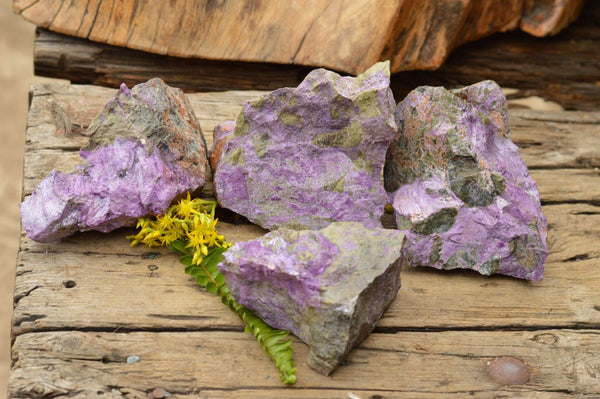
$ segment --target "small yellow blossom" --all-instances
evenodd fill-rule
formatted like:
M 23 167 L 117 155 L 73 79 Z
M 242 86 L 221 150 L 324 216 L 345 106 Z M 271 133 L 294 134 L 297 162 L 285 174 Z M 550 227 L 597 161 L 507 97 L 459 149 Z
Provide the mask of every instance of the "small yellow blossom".
M 216 201 L 197 199 L 192 199 L 188 192 L 186 197 L 167 209 L 166 213 L 155 218 L 139 218 L 137 225 L 139 231 L 136 235 L 130 236 L 132 246 L 142 243 L 150 247 L 157 246 L 168 246 L 175 241 L 180 241 L 186 243 L 186 248 L 190 248 L 193 258 L 192 263 L 199 264 L 204 257 L 208 255 L 211 248 L 218 247 L 228 248 L 232 244 L 225 241 L 225 236 L 217 234 L 216 227 L 218 219 L 214 218 L 216 206 Z
M 187 194 L 187 198 L 180 200 L 178 204 L 173 207 L 174 212 L 178 217 L 182 219 L 186 219 L 193 218 L 194 215 L 199 213 L 199 212 L 194 205 L 195 204 L 191 201 L 189 191 Z

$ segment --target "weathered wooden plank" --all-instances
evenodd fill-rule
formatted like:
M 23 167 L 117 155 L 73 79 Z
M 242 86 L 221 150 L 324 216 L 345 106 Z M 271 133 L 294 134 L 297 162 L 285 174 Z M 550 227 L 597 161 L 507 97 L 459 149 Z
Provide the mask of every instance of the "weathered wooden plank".
M 521 147 L 524 159 L 530 167 L 584 167 L 597 166 L 599 155 L 593 152 L 600 146 L 600 112 L 553 112 L 510 109 L 509 114 L 512 139 Z M 38 84 L 31 87 L 31 102 L 28 125 L 27 149 L 71 149 L 80 147 L 86 143 L 85 129 L 91 120 L 103 109 L 104 105 L 116 92 L 116 88 L 104 88 L 96 86 L 78 85 L 56 85 Z M 212 145 L 212 131 L 217 123 L 236 118 L 244 101 L 260 96 L 266 91 L 229 91 L 225 92 L 191 93 L 187 96 L 200 122 L 208 143 Z
M 540 191 L 542 202 L 586 202 L 584 201 L 596 202 L 600 201 L 600 173 L 597 169 L 561 169 L 539 170 L 531 170 L 530 174 L 536 182 Z
M 309 397 L 304 390 L 325 389 L 317 398 L 332 390 L 334 398 L 348 392 L 374 391 L 387 398 L 388 391 L 392 397 L 437 397 L 446 392 L 465 397 L 476 395 L 501 395 L 505 397 L 527 397 L 528 392 L 535 391 L 541 394 L 600 394 L 600 361 L 597 354 L 600 349 L 600 332 L 591 330 L 550 330 L 502 332 L 498 331 L 405 332 L 389 334 L 373 334 L 351 353 L 347 363 L 327 378 L 309 369 L 306 364 L 307 346 L 296 341 L 293 346 L 298 369 L 296 385 L 285 390 L 295 397 Z M 13 348 L 14 369 L 10 382 L 10 394 L 14 397 L 29 397 L 32 391 L 43 391 L 46 397 L 58 396 L 97 397 L 102 394 L 115 395 L 114 390 L 142 395 L 159 386 L 175 395 L 194 395 L 207 398 L 208 392 L 219 390 L 222 397 L 239 389 L 250 397 L 272 397 L 274 392 L 283 392 L 276 371 L 249 334 L 239 332 L 136 332 L 128 333 L 66 332 L 31 333 L 16 338 Z M 531 371 L 530 381 L 523 385 L 502 388 L 485 374 L 486 363 L 499 356 L 514 356 L 524 361 Z M 126 359 L 132 355 L 140 357 L 138 362 L 127 364 Z
M 522 157 L 529 168 L 592 168 L 600 166 L 600 112 L 576 112 L 572 111 L 556 112 L 525 110 L 509 108 L 509 121 L 512 140 L 519 146 Z
M 402 391 L 372 390 L 359 390 L 327 389 L 327 391 L 312 389 L 294 390 L 282 388 L 265 390 L 251 389 L 221 390 L 204 390 L 195 396 L 179 395 L 175 397 L 182 399 L 192 398 L 211 399 L 243 399 L 250 398 L 273 399 L 311 399 L 316 398 L 339 399 L 400 399 L 404 398 L 419 399 L 436 398 L 442 396 L 440 393 L 429 393 L 411 392 L 407 390 Z M 547 392 L 540 393 L 519 391 L 515 392 L 500 388 L 501 389 L 479 392 L 464 392 L 460 393 L 450 392 L 444 392 L 443 397 L 452 399 L 477 398 L 517 398 L 521 399 L 536 398 L 554 399 L 567 397 L 590 398 L 594 396 L 583 394 L 574 395 L 558 392 Z
M 37 85 L 32 87 L 31 111 L 28 120 L 25 166 L 24 171 L 24 194 L 30 193 L 52 169 L 70 171 L 79 160 L 76 150 L 87 143 L 85 129 L 93 117 L 102 110 L 104 105 L 117 90 L 90 86 L 64 85 Z M 592 168 L 600 166 L 600 112 L 539 112 L 517 109 L 510 109 L 511 136 L 519 146 L 526 164 L 532 168 Z M 539 181 L 543 199 L 547 201 L 571 201 L 590 200 L 598 198 L 595 170 L 531 171 L 535 179 Z M 244 101 L 262 95 L 263 91 L 232 91 L 226 92 L 189 94 L 188 98 L 200 122 L 209 148 L 212 144 L 212 131 L 217 123 L 236 118 Z M 561 186 L 562 182 L 567 183 L 571 188 Z
M 190 91 L 253 90 L 272 90 L 287 86 L 296 86 L 311 68 L 297 65 L 277 65 L 262 63 L 240 62 L 228 62 L 200 59 L 171 57 L 99 43 L 88 40 L 65 35 L 38 28 L 36 32 L 34 56 L 34 71 L 36 75 L 67 79 L 74 83 L 91 84 L 117 88 L 123 81 L 131 85 L 159 76 L 169 84 Z
M 140 246 L 130 247 L 125 237 L 131 231 L 122 231 L 109 234 L 91 232 L 76 235 L 59 243 L 43 245 L 24 238 L 18 258 L 13 321 L 13 334 L 52 329 L 160 329 L 165 327 L 180 329 L 216 328 L 239 329 L 242 323 L 212 294 L 201 292 L 184 273 L 176 255 L 164 249 L 150 249 Z M 544 206 L 551 226 L 549 233 L 550 254 L 546 264 L 546 276 L 541 283 L 531 283 L 504 277 L 485 277 L 473 272 L 442 272 L 429 269 L 406 268 L 402 275 L 402 289 L 377 326 L 384 329 L 445 328 L 491 328 L 600 326 L 600 272 L 596 267 L 600 261 L 600 207 L 584 204 Z M 222 222 L 219 230 L 231 241 L 247 240 L 264 234 L 264 230 L 252 225 L 236 226 Z M 90 309 L 94 309 L 94 316 L 90 317 Z
M 534 95 L 557 102 L 567 109 L 574 109 L 586 111 L 596 111 L 600 102 L 600 91 L 596 82 L 600 81 L 600 53 L 597 49 L 600 36 L 600 1 L 587 1 L 579 19 L 562 33 L 552 38 L 541 40 L 520 33 L 514 32 L 498 35 L 473 43 L 466 44 L 456 49 L 439 69 L 429 72 L 415 71 L 401 72 L 393 76 L 394 93 L 403 95 L 418 85 L 430 85 L 451 87 L 467 85 L 485 79 L 493 79 L 502 86 L 518 89 L 514 96 L 522 97 Z
M 524 34 L 508 34 L 498 35 L 457 48 L 439 71 L 397 73 L 392 76 L 392 86 L 398 100 L 419 85 L 463 86 L 484 79 L 493 79 L 504 87 L 519 88 L 513 96 L 539 96 L 561 103 L 565 108 L 594 111 L 600 101 L 600 93 L 595 82 L 600 80 L 600 52 L 596 51 L 600 30 L 600 7 L 598 2 L 588 1 L 579 20 L 561 34 L 550 39 L 540 40 Z M 172 85 L 188 91 L 264 89 L 269 90 L 286 86 L 296 86 L 310 68 L 300 66 L 258 63 L 227 62 L 167 57 L 89 41 L 40 29 L 35 41 L 34 60 L 36 74 L 69 79 L 74 83 L 83 83 L 116 87 L 122 82 L 134 84 L 159 76 Z M 481 23 L 496 23 L 471 14 L 473 18 L 465 23 L 464 28 Z M 475 7 L 493 7 L 496 2 L 475 2 L 471 13 L 479 14 Z M 501 7 L 508 7 L 504 1 Z
M 55 244 L 41 245 L 23 236 L 18 257 L 13 328 L 13 369 L 10 384 L 12 398 L 61 396 L 82 397 L 144 397 L 158 385 L 173 393 L 173 397 L 262 397 L 352 397 L 402 397 L 431 398 L 450 393 L 450 397 L 565 397 L 569 394 L 599 396 L 597 351 L 600 345 L 600 248 L 600 177 L 598 160 L 600 113 L 555 112 L 545 113 L 510 109 L 512 135 L 539 185 L 549 223 L 549 249 L 545 278 L 537 284 L 500 276 L 486 277 L 470 271 L 442 272 L 423 268 L 403 270 L 401 290 L 370 337 L 352 353 L 348 363 L 328 378 L 314 373 L 305 366 L 306 346 L 296 340 L 294 346 L 299 367 L 297 389 L 283 389 L 271 364 L 251 337 L 242 331 L 242 324 L 214 295 L 201 291 L 184 272 L 175 254 L 161 248 L 130 247 L 126 237 L 134 231 L 126 228 L 109 234 L 92 232 L 77 234 Z M 33 89 L 32 108 L 28 123 L 25 174 L 26 191 L 54 167 L 72 168 L 78 159 L 77 149 L 86 142 L 85 127 L 115 90 L 74 86 L 38 86 Z M 189 96 L 210 144 L 212 127 L 218 122 L 235 117 L 243 100 L 260 92 L 196 93 Z M 527 385 L 501 389 L 483 373 L 487 361 L 507 354 L 523 359 L 532 367 L 532 379 Z M 221 223 L 219 230 L 231 241 L 251 239 L 265 232 L 256 226 Z M 141 357 L 139 363 L 127 364 L 125 360 L 132 353 Z
M 48 0 L 42 0 L 32 3 L 25 0 L 14 0 L 14 9 L 31 22 L 54 31 L 95 41 L 170 56 L 236 61 L 270 62 L 284 64 L 318 65 L 353 73 L 361 72 L 380 59 L 391 59 L 392 70 L 433 69 L 440 66 L 450 51 L 458 45 L 492 34 L 522 27 L 525 31 L 541 36 L 559 31 L 578 17 L 584 0 L 568 0 L 557 3 L 522 0 L 504 1 L 500 7 L 493 1 L 456 0 L 442 3 L 432 0 L 419 2 L 358 0 L 349 3 L 341 0 L 299 0 L 289 3 L 223 1 L 213 2 L 202 0 L 170 3 L 166 13 L 161 2 L 124 0 L 118 3 L 98 0 L 94 4 Z
M 511 111 L 512 136 L 521 147 L 525 161 L 537 169 L 530 171 L 538 183 L 544 201 L 548 203 L 582 202 L 582 204 L 544 206 L 550 224 L 549 241 L 551 252 L 546 267 L 546 279 L 537 285 L 502 277 L 486 278 L 470 272 L 447 273 L 421 269 L 407 269 L 403 274 L 403 289 L 380 323 L 380 328 L 425 328 L 519 326 L 551 326 L 598 325 L 600 314 L 596 309 L 600 304 L 598 283 L 594 268 L 600 256 L 595 244 L 600 240 L 599 221 L 600 175 L 595 169 L 598 163 L 596 148 L 600 148 L 600 113 Z M 92 233 L 79 234 L 57 244 L 39 245 L 23 236 L 18 269 L 14 333 L 59 328 L 159 328 L 165 324 L 178 329 L 203 328 L 239 328 L 239 321 L 225 310 L 216 298 L 199 291 L 183 273 L 174 256 L 163 251 L 152 252 L 143 248 L 129 248 L 123 231 L 107 235 Z M 32 109 L 28 123 L 28 136 L 24 189 L 26 194 L 53 168 L 71 169 L 78 160 L 76 149 L 85 143 L 84 127 L 116 90 L 85 86 L 38 86 L 33 88 Z M 244 100 L 261 92 L 194 93 L 188 96 L 201 122 L 210 145 L 212 138 L 209 132 L 220 121 L 234 118 Z M 222 222 L 220 229 L 230 241 L 250 239 L 264 233 L 260 228 L 251 225 L 235 226 Z M 106 304 L 92 319 L 87 312 L 98 302 Z M 554 169 L 560 165 L 573 168 Z M 154 310 L 147 312 L 149 302 Z M 565 302 L 565 291 L 570 299 Z
M 86 144 L 88 139 L 85 130 L 93 118 L 102 111 L 105 105 L 117 92 L 117 88 L 104 88 L 96 86 L 59 84 L 35 84 L 30 89 L 31 101 L 27 124 L 27 135 L 26 150 L 39 149 L 77 149 Z M 265 91 L 230 91 L 228 92 L 217 92 L 197 93 L 187 95 L 194 112 L 201 124 L 208 146 L 212 145 L 212 132 L 216 124 L 227 120 L 236 119 L 244 101 L 260 96 Z

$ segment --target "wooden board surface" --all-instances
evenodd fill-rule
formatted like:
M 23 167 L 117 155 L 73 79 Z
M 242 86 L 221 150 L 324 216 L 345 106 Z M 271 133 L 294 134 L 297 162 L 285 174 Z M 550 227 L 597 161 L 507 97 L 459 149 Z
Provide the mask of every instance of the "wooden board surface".
M 175 255 L 165 250 L 129 246 L 126 236 L 134 231 L 126 229 L 107 234 L 92 232 L 77 234 L 60 243 L 41 245 L 22 236 L 18 257 L 13 326 L 13 366 L 10 382 L 10 397 L 142 397 L 158 386 L 178 397 L 257 398 L 393 398 L 397 397 L 434 398 L 445 392 L 451 397 L 565 397 L 571 394 L 600 396 L 600 223 L 600 112 L 543 112 L 510 109 L 511 134 L 540 189 L 545 214 L 549 222 L 549 252 L 545 278 L 537 284 L 504 277 L 485 277 L 470 271 L 443 272 L 426 269 L 403 270 L 401 290 L 370 337 L 352 353 L 348 362 L 328 378 L 311 371 L 305 364 L 307 347 L 296 339 L 293 344 L 299 369 L 296 387 L 282 387 L 273 366 L 242 327 L 240 321 L 211 294 L 201 291 L 184 273 Z M 86 142 L 85 127 L 117 90 L 92 86 L 38 85 L 32 89 L 27 131 L 24 196 L 54 167 L 70 170 L 78 160 L 77 149 Z M 210 146 L 214 124 L 236 117 L 243 101 L 257 96 L 261 92 L 223 92 L 188 94 Z M 484 373 L 487 362 L 498 356 L 514 356 L 525 361 L 532 370 L 532 379 L 525 385 L 501 388 Z M 253 238 L 265 232 L 256 226 L 221 223 L 219 230 L 231 241 Z M 140 362 L 127 364 L 128 355 L 139 355 Z
M 495 33 L 519 28 L 536 36 L 555 34 L 579 16 L 584 0 L 543 1 L 513 0 L 499 2 L 492 0 L 423 0 L 418 2 L 401 0 L 355 0 L 348 2 L 341 0 L 297 0 L 281 2 L 192 0 L 175 2 L 124 0 L 97 0 L 84 2 L 57 0 L 14 0 L 14 10 L 37 25 L 60 33 L 152 53 L 179 57 L 321 66 L 356 74 L 380 60 L 390 59 L 392 71 L 438 68 L 454 47 Z
M 392 88 L 398 101 L 418 85 L 464 86 L 485 79 L 495 80 L 503 87 L 513 88 L 512 98 L 535 95 L 558 103 L 565 108 L 590 111 L 597 110 L 600 99 L 598 84 L 600 80 L 600 1 L 588 1 L 580 18 L 557 36 L 541 40 L 522 33 L 505 33 L 457 47 L 438 71 L 399 72 L 392 75 Z M 294 65 L 280 65 L 269 63 L 229 62 L 171 57 L 143 52 L 57 33 L 41 28 L 36 33 L 34 49 L 34 68 L 37 75 L 61 78 L 76 83 L 116 87 L 122 82 L 133 85 L 157 76 L 170 84 L 189 92 L 227 90 L 273 90 L 281 87 L 298 85 L 311 68 Z
M 350 356 L 347 362 L 330 377 L 319 375 L 309 369 L 304 360 L 308 352 L 307 347 L 299 343 L 295 345 L 299 377 L 294 388 L 283 389 L 276 373 L 268 362 L 263 361 L 264 355 L 248 334 L 218 331 L 173 332 L 40 332 L 18 337 L 12 347 L 17 368 L 13 371 L 11 385 L 13 392 L 27 392 L 33 381 L 47 393 L 82 398 L 112 389 L 131 393 L 129 397 L 144 397 L 146 392 L 160 386 L 179 397 L 211 397 L 215 391 L 225 398 L 234 393 L 239 397 L 276 398 L 353 398 L 349 392 L 362 398 L 437 397 L 447 392 L 459 397 L 490 395 L 499 390 L 497 385 L 484 374 L 487 362 L 499 356 L 514 356 L 524 359 L 530 367 L 532 376 L 528 384 L 502 389 L 503 397 L 523 398 L 534 390 L 540 395 L 559 391 L 600 395 L 600 386 L 597 375 L 600 371 L 600 332 L 595 330 L 552 330 L 474 332 L 468 331 L 375 333 L 368 337 Z M 126 360 L 133 355 L 140 357 L 138 362 L 129 365 Z

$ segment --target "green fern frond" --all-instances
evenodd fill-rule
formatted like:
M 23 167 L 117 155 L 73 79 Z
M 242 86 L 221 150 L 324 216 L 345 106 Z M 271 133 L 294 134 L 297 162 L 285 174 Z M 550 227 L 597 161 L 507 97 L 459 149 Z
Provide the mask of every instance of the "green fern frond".
M 245 330 L 253 334 L 265 352 L 272 360 L 280 372 L 281 381 L 287 384 L 294 384 L 296 380 L 294 359 L 288 332 L 281 330 L 274 329 L 258 317 L 249 309 L 238 303 L 226 285 L 224 277 L 218 270 L 217 265 L 221 262 L 223 254 L 228 248 L 212 248 L 199 264 L 192 263 L 192 256 L 187 253 L 187 249 L 180 243 L 175 242 L 171 244 L 171 249 L 185 254 L 180 258 L 180 262 L 186 266 L 185 272 L 196 279 L 197 284 L 203 287 L 208 291 L 218 294 L 222 301 L 226 305 L 240 317 L 246 325 Z
M 191 199 L 188 192 L 187 198 L 168 208 L 166 213 L 155 218 L 140 218 L 137 225 L 139 233 L 128 238 L 132 240 L 131 246 L 142 243 L 148 246 L 166 245 L 172 250 L 181 253 L 180 261 L 185 267 L 185 273 L 195 278 L 197 284 L 220 297 L 222 302 L 238 315 L 246 324 L 245 330 L 253 334 L 265 352 L 272 360 L 280 372 L 280 379 L 287 384 L 294 384 L 296 380 L 296 370 L 293 360 L 293 352 L 288 332 L 272 328 L 247 308 L 239 304 L 225 283 L 225 279 L 216 266 L 221 262 L 223 253 L 231 246 L 222 235 L 218 235 L 215 229 L 217 221 L 214 217 L 216 205 L 215 201 Z
M 239 308 L 237 312 L 246 324 L 246 331 L 252 333 L 259 342 L 265 352 L 272 360 L 280 372 L 280 380 L 287 384 L 294 384 L 296 380 L 295 374 L 296 370 L 293 360 L 293 352 L 291 348 L 291 339 L 288 338 L 289 333 L 282 330 L 275 330 L 255 315 L 248 309 L 238 304 Z

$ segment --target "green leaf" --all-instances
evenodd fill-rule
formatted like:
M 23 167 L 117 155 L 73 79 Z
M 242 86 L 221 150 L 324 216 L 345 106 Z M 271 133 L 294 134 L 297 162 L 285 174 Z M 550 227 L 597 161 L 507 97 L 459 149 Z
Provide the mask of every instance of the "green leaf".
M 210 282 L 206 283 L 205 288 L 210 292 L 215 293 L 217 292 L 217 288 L 216 283 L 215 285 L 212 281 L 208 281 Z
M 196 283 L 201 286 L 205 288 L 207 288 L 207 285 L 211 282 L 209 277 L 204 275 L 200 275 L 196 277 Z
M 264 351 L 273 361 L 280 372 L 280 377 L 281 381 L 287 384 L 294 384 L 296 380 L 295 372 L 297 371 L 293 360 L 293 352 L 291 346 L 291 339 L 283 339 L 288 337 L 288 333 L 281 330 L 275 330 L 255 315 L 247 308 L 240 306 L 239 312 L 246 323 L 246 331 L 252 333 L 262 346 Z
M 183 242 L 179 240 L 174 240 L 176 241 L 171 242 L 169 246 L 171 250 L 185 254 L 189 254 L 189 250 L 186 248 L 186 244 Z
M 185 273 L 189 275 L 193 275 L 194 268 L 191 264 L 190 266 L 186 266 L 185 271 Z
M 225 277 L 220 273 L 219 273 L 213 277 L 216 283 L 219 287 L 221 287 L 225 285 Z M 223 292 L 222 289 L 221 292 Z
M 181 263 L 186 266 L 192 266 L 192 262 L 193 256 L 188 254 L 189 255 L 185 255 L 179 258 L 180 263 Z
M 215 267 L 222 261 L 222 255 L 226 250 L 226 248 L 215 248 L 208 252 L 210 253 L 203 259 L 203 263 L 207 268 L 212 269 L 219 270 Z

